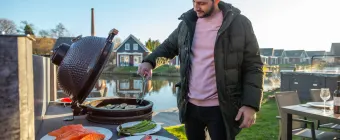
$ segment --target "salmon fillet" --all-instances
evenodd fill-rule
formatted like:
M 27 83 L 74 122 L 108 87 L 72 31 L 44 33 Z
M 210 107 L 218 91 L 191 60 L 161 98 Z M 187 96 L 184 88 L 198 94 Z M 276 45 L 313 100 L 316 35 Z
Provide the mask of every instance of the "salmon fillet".
M 54 140 L 104 140 L 105 136 L 105 135 L 99 133 L 93 130 L 85 129 L 81 124 L 77 124 L 75 125 L 70 125 L 64 126 L 60 128 L 49 133 L 48 134 L 48 135 L 56 137 L 56 139 Z
M 81 140 L 104 140 L 105 136 L 105 135 L 98 133 L 93 133 L 89 134 L 82 138 Z
M 79 133 L 79 130 L 72 130 L 68 131 L 57 136 L 55 140 L 63 140 L 70 136 L 74 135 L 75 134 Z
M 56 140 L 79 140 L 84 137 L 90 134 L 93 134 L 98 133 L 92 130 L 84 129 L 80 129 L 82 130 L 75 130 L 68 132 L 65 133 L 57 137 Z
M 57 137 L 58 136 L 66 132 L 73 130 L 79 130 L 84 129 L 82 125 L 81 124 L 77 124 L 75 125 L 70 125 L 64 126 L 60 128 L 49 133 L 48 134 L 48 135 Z

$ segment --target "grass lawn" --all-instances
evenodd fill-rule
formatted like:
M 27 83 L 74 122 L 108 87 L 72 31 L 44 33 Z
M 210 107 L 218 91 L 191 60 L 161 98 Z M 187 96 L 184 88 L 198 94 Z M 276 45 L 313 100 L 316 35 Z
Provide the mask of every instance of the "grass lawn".
M 114 70 L 114 72 L 122 73 L 126 73 L 135 72 L 136 73 L 138 69 L 138 67 L 130 66 L 125 66 L 123 67 L 116 67 Z
M 153 72 L 154 74 L 161 73 L 179 73 L 179 68 L 174 67 L 176 66 L 167 65 L 163 65 L 161 66 L 160 66 L 154 69 Z M 138 67 L 132 66 L 125 66 L 123 67 L 116 67 L 113 71 L 113 72 L 120 73 L 136 73 L 138 69 Z
M 247 129 L 243 129 L 236 139 L 239 140 L 273 140 L 278 139 L 279 128 L 279 124 L 277 119 L 274 117 L 278 115 L 278 110 L 276 104 L 275 99 L 271 99 L 267 100 L 268 95 L 272 94 L 272 92 L 267 92 L 269 93 L 264 93 L 264 99 L 262 105 L 262 109 L 257 114 L 257 119 L 256 123 L 252 127 Z M 175 126 L 164 128 L 170 133 L 171 133 L 177 137 L 182 140 L 186 139 L 184 125 L 179 125 L 181 126 Z
M 179 69 L 174 66 L 170 65 L 164 65 L 160 66 L 153 70 L 153 73 L 160 73 L 164 72 L 169 73 L 175 73 L 179 72 Z
M 180 140 L 186 140 L 187 138 L 185 132 L 185 130 L 184 125 L 178 125 L 180 126 L 175 126 L 165 127 L 164 129 L 168 131 L 170 133 L 175 136 Z
M 278 111 L 275 99 L 269 99 L 267 98 L 269 94 L 272 94 L 272 92 L 267 92 L 269 93 L 265 93 L 264 98 L 261 109 L 257 114 L 257 118 L 256 123 L 252 127 L 247 129 L 243 129 L 237 137 L 236 139 L 239 140 L 247 140 L 251 139 L 255 140 L 263 140 L 261 139 L 271 140 L 278 139 L 279 127 L 278 119 L 274 118 L 278 115 Z

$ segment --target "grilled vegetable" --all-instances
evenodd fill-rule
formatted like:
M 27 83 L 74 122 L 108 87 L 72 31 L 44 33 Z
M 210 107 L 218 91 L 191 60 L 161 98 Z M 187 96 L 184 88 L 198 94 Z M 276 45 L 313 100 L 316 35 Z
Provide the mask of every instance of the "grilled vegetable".
M 152 129 L 156 127 L 156 124 L 152 123 L 148 124 L 148 125 L 138 129 L 128 130 L 128 132 L 131 136 L 132 135 L 136 133 L 141 133 Z
M 139 128 L 144 126 L 150 123 L 150 121 L 147 121 L 145 120 L 135 125 L 130 127 L 126 127 L 122 128 L 121 124 L 120 126 L 120 130 L 122 131 L 132 129 Z
M 123 128 L 120 124 L 119 128 L 120 130 L 118 134 L 119 135 L 123 133 L 132 135 L 136 133 L 141 133 L 152 129 L 156 127 L 156 124 L 150 121 L 145 121 L 147 120 L 143 121 L 133 126 L 129 127 L 125 127 Z

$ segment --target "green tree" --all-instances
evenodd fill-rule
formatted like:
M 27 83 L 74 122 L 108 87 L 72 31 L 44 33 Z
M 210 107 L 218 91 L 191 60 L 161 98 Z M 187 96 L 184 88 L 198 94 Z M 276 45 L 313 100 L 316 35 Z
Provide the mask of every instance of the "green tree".
M 34 25 L 32 23 L 28 23 L 28 21 L 21 21 L 21 25 L 22 24 L 24 25 L 20 27 L 21 29 L 21 31 L 19 32 L 21 32 L 27 35 L 27 34 L 34 35 Z
M 28 25 L 26 25 L 24 29 L 24 33 L 27 34 L 34 35 L 34 33 L 32 27 Z
M 151 81 L 152 83 L 152 90 L 155 92 L 159 92 L 161 88 L 167 85 L 168 83 L 169 85 L 168 81 L 157 80 L 153 80 Z
M 161 44 L 159 40 L 152 40 L 150 37 L 147 42 L 146 40 L 146 44 L 145 42 L 147 48 L 152 52 L 153 51 Z M 160 59 L 159 57 L 156 61 L 156 65 L 157 63 L 156 67 L 162 66 L 164 64 L 168 64 L 169 60 L 169 59 L 162 57 Z
M 151 38 L 150 38 L 146 41 L 145 45 L 147 49 L 148 48 L 151 52 L 153 49 Z
M 151 51 L 154 51 L 156 48 L 157 47 L 161 44 L 159 40 L 152 40 L 150 37 L 146 43 L 145 43 L 147 48 Z

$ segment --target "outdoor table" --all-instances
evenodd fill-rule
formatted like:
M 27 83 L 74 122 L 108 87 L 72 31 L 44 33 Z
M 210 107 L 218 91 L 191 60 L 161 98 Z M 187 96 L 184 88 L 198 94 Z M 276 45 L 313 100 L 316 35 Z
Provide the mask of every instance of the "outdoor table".
M 323 112 L 323 108 L 318 108 L 310 107 L 300 104 L 301 105 L 296 105 L 286 106 L 281 108 L 282 110 L 281 118 L 282 120 L 281 130 L 282 140 L 291 140 L 292 138 L 292 115 L 296 115 L 308 118 L 308 119 L 312 119 L 317 120 L 330 122 L 331 123 L 340 124 L 340 115 L 331 113 L 327 113 L 327 115 L 324 115 Z M 328 111 L 330 110 L 325 110 Z
M 66 117 L 71 117 L 72 115 L 72 111 L 70 107 L 69 106 L 65 107 L 61 105 L 50 104 L 48 107 L 42 123 L 40 129 L 37 134 L 36 139 L 40 139 L 50 132 L 54 130 L 58 129 L 63 126 L 73 124 L 81 124 L 84 126 L 92 126 L 101 127 L 109 129 L 112 133 L 113 134 L 110 140 L 116 140 L 120 138 L 127 137 L 126 135 L 118 136 L 118 133 L 116 129 L 118 125 L 112 125 L 102 124 L 91 122 L 86 119 L 86 115 L 79 116 L 75 116 L 73 121 L 64 121 L 63 119 Z M 179 139 L 169 133 L 164 129 L 162 127 L 161 131 L 151 135 L 157 135 L 165 137 L 176 140 Z

